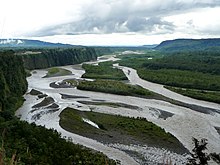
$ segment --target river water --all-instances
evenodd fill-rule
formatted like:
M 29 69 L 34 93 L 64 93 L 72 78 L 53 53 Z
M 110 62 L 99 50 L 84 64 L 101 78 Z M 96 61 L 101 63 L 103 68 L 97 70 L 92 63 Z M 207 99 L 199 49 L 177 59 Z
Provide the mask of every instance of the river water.
M 153 164 L 162 163 L 165 155 L 174 159 L 177 164 L 184 164 L 186 160 L 185 156 L 172 153 L 163 149 L 155 148 L 150 148 L 146 146 L 126 146 L 119 144 L 113 144 L 105 145 L 94 140 L 71 133 L 66 131 L 59 126 L 59 115 L 65 107 L 71 107 L 79 110 L 88 111 L 92 110 L 96 112 L 100 112 L 110 114 L 115 114 L 133 117 L 143 117 L 163 128 L 172 134 L 190 151 L 193 147 L 191 138 L 194 137 L 199 139 L 204 138 L 208 138 L 208 146 L 209 152 L 220 152 L 220 136 L 215 128 L 220 128 L 220 114 L 214 112 L 210 114 L 206 114 L 191 110 L 192 109 L 174 105 L 164 101 L 126 96 L 122 96 L 88 91 L 82 91 L 75 88 L 52 88 L 48 85 L 53 82 L 60 82 L 65 79 L 81 79 L 82 73 L 83 75 L 85 71 L 72 66 L 64 66 L 63 68 L 69 70 L 73 73 L 72 75 L 46 78 L 41 78 L 47 74 L 47 70 L 35 70 L 32 75 L 33 76 L 27 78 L 29 86 L 28 91 L 32 89 L 38 90 L 54 99 L 56 104 L 60 106 L 58 111 L 51 111 L 51 109 L 44 108 L 40 108 L 34 111 L 33 110 L 32 106 L 42 101 L 43 100 L 29 94 L 28 93 L 24 96 L 26 100 L 23 105 L 15 114 L 21 118 L 20 119 L 30 122 L 34 122 L 39 125 L 43 125 L 47 128 L 53 128 L 60 132 L 63 137 L 67 139 L 71 139 L 74 143 L 78 143 L 90 148 L 100 151 L 107 155 L 110 158 L 117 160 L 126 165 L 139 164 L 144 164 L 139 159 L 129 156 L 125 151 L 134 151 L 139 153 L 148 160 L 147 164 Z M 145 88 L 173 99 L 186 103 L 212 108 L 220 111 L 220 105 L 208 102 L 193 99 L 177 94 L 166 89 L 161 85 L 148 82 L 139 78 L 135 69 L 126 67 L 116 66 L 122 69 L 128 78 L 131 84 L 137 84 Z M 93 101 L 95 100 L 104 100 L 108 102 L 122 103 L 140 107 L 136 110 L 127 108 L 115 108 L 103 106 L 97 106 L 87 105 L 77 102 L 80 101 Z M 162 110 L 173 115 L 165 119 L 159 117 Z M 97 62 L 108 60 L 118 60 L 111 56 L 106 56 Z M 61 94 L 78 96 L 74 98 L 64 99 L 61 98 Z M 128 69 L 131 72 L 128 74 Z

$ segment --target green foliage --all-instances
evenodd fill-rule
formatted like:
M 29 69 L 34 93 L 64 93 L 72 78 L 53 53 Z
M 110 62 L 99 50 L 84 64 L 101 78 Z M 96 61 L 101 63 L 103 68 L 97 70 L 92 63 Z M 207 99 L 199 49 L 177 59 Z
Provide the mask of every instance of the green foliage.
M 87 90 L 100 92 L 116 94 L 121 95 L 137 96 L 142 97 L 146 97 L 153 96 L 154 94 L 154 93 L 147 90 L 139 86 L 132 85 L 126 84 L 122 82 L 110 80 L 96 80 L 94 81 L 81 81 L 78 86 L 77 88 L 83 90 Z
M 25 68 L 26 76 L 26 77 L 30 77 L 31 75 L 31 71 L 26 69 Z
M 145 62 L 142 66 L 147 69 L 152 69 L 156 70 L 163 69 L 172 69 L 185 70 L 199 72 L 220 75 L 220 52 L 216 51 L 211 51 L 213 52 L 207 51 L 192 51 L 190 52 L 181 52 L 171 53 L 159 59 L 149 61 L 145 61 Z
M 151 122 L 150 122 L 143 118 L 132 118 L 113 115 L 99 113 L 95 112 L 79 111 L 70 108 L 66 108 L 65 110 L 61 112 L 60 117 L 60 125 L 65 129 L 71 132 L 79 134 L 83 136 L 103 141 L 105 143 L 109 143 L 110 140 L 113 143 L 136 144 L 146 144 L 149 146 L 154 146 L 167 148 L 172 150 L 181 151 L 186 151 L 179 141 L 173 136 L 169 133 L 167 133 L 162 129 Z M 82 118 L 88 119 L 98 125 L 100 129 L 94 127 L 85 122 L 83 122 Z
M 94 47 L 95 50 L 97 55 L 99 56 L 111 54 L 114 52 L 110 49 L 112 48 L 106 47 Z
M 118 55 L 117 57 L 121 59 L 120 61 L 117 61 L 120 65 L 125 66 L 127 66 L 138 69 L 139 68 L 141 68 L 146 62 L 150 62 L 151 64 L 152 60 L 154 60 L 159 59 L 163 57 L 163 54 L 158 51 L 155 51 L 149 50 L 144 53 L 146 54 L 134 54 Z
M 218 103 L 220 103 L 220 92 L 207 91 L 203 90 L 187 89 L 166 86 L 166 88 L 173 91 L 177 93 L 179 93 L 183 95 L 197 99 L 213 102 Z
M 47 76 L 46 74 L 45 78 L 48 77 L 61 76 L 70 75 L 73 73 L 71 71 L 61 68 L 49 68 L 48 71 Z
M 107 63 L 105 62 L 106 63 L 101 63 L 98 65 L 93 65 L 83 64 L 83 70 L 84 68 L 86 72 L 82 77 L 84 78 L 99 79 L 103 79 L 120 80 L 127 80 L 127 78 L 123 72 L 122 70 L 115 68 L 112 67 L 112 64 Z
M 158 51 L 146 50 L 142 51 L 143 54 L 120 54 L 115 57 L 122 59 L 122 61 L 127 60 L 137 60 L 142 59 L 142 61 L 147 62 L 145 61 L 149 58 L 155 59 L 163 57 L 163 54 Z
M 219 85 L 220 79 L 219 71 L 220 65 L 220 53 L 214 51 L 211 53 L 205 51 L 198 52 L 184 52 L 174 53 L 167 55 L 162 56 L 159 52 L 159 55 L 150 60 L 146 57 L 141 57 L 135 56 L 131 59 L 122 58 L 119 62 L 120 65 L 128 66 L 137 69 L 139 76 L 143 79 L 157 83 L 172 86 L 187 88 L 191 88 L 209 90 L 220 90 L 220 83 Z M 153 54 L 157 54 L 157 53 L 153 51 Z
M 78 86 L 79 82 L 79 80 L 73 79 L 68 79 L 63 81 L 66 82 L 70 84 L 72 84 L 70 85 L 74 87 Z
M 14 119 L 6 122 L 0 123 L 0 132 L 3 133 L 0 137 L 0 141 L 4 141 L 4 148 L 6 152 L 6 156 L 10 158 L 15 152 L 17 158 L 21 163 L 28 164 L 55 164 L 59 165 L 68 164 L 97 164 L 101 165 L 106 163 L 111 164 L 115 164 L 114 160 L 110 160 L 102 154 L 86 148 L 79 145 L 76 145 L 71 142 L 67 142 L 66 140 L 60 138 L 60 134 L 52 129 L 48 130 L 43 127 L 34 125 L 35 124 L 29 124 L 25 122 L 19 121 L 16 119 Z
M 60 134 L 53 130 L 49 130 L 43 127 L 38 126 L 21 121 L 20 121 L 14 117 L 14 111 L 18 109 L 22 104 L 24 100 L 22 96 L 27 89 L 26 74 L 23 65 L 21 56 L 13 55 L 15 52 L 9 51 L 0 53 L 0 142 L 1 142 L 0 146 L 3 146 L 0 151 L 1 156 L 0 160 L 4 159 L 4 163 L 9 163 L 11 159 L 19 165 L 28 164 L 55 164 L 59 165 L 68 164 L 97 164 L 101 165 L 106 164 L 116 164 L 114 160 L 110 160 L 102 154 L 86 148 L 82 146 L 73 144 L 73 143 L 60 138 Z
M 176 52 L 179 51 L 185 51 L 200 50 L 215 49 L 220 50 L 220 39 L 216 38 L 217 39 L 213 38 L 215 39 L 182 39 L 170 40 L 164 41 L 159 45 L 155 48 L 158 50 L 167 51 L 171 52 L 170 51 Z
M 104 48 L 108 48 L 111 52 L 116 53 L 120 53 L 126 51 L 149 51 L 147 50 L 154 47 L 157 45 L 145 45 L 143 46 L 116 46 L 106 47 Z M 109 54 L 108 52 L 107 54 Z
M 67 48 L 47 49 L 42 49 L 40 54 L 21 54 L 22 57 L 24 61 L 24 64 L 25 68 L 32 70 L 34 69 L 38 69 L 47 68 L 55 66 L 62 66 L 67 65 L 78 64 L 87 61 L 96 60 L 97 56 L 95 51 L 93 48 L 89 48 L 85 47 L 86 48 Z
M 166 85 L 179 87 L 188 88 L 200 89 L 211 90 L 220 90 L 220 83 L 219 85 L 220 80 L 220 76 L 218 76 L 207 74 L 197 72 L 189 71 L 184 71 L 172 69 L 148 70 L 150 69 L 138 69 L 138 73 L 140 77 L 146 80 Z
M 4 52 L 0 53 L 0 103 L 0 110 L 4 111 L 4 114 L 6 110 L 13 114 L 14 111 L 17 106 L 17 103 L 20 102 L 22 96 L 26 91 L 27 88 L 26 73 L 23 67 L 23 65 L 22 58 L 15 56 L 13 51 L 6 51 L 8 52 Z

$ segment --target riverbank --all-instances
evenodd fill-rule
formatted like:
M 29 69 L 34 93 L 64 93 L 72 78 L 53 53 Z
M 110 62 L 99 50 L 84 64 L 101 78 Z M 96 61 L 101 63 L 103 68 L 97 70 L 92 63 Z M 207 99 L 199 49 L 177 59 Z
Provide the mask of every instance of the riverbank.
M 70 133 L 59 127 L 59 115 L 65 107 L 75 108 L 78 110 L 99 112 L 101 113 L 118 115 L 132 117 L 140 117 L 145 118 L 150 121 L 171 133 L 190 151 L 193 147 L 191 137 L 200 138 L 208 138 L 208 148 L 210 152 L 219 152 L 220 147 L 218 142 L 219 140 L 219 135 L 214 127 L 220 127 L 219 114 L 206 114 L 195 111 L 163 101 L 152 99 L 147 99 L 128 96 L 122 96 L 111 94 L 106 94 L 98 92 L 86 91 L 79 90 L 75 88 L 52 88 L 48 85 L 53 82 L 60 82 L 65 79 L 79 79 L 85 71 L 75 69 L 70 66 L 61 67 L 71 71 L 75 75 L 69 75 L 61 77 L 42 78 L 47 72 L 43 70 L 37 70 L 35 74 L 28 78 L 29 86 L 29 90 L 34 89 L 38 90 L 54 99 L 56 104 L 59 105 L 59 111 L 44 114 L 38 119 L 36 121 L 32 120 L 32 116 L 45 110 L 41 110 L 31 113 L 32 108 L 31 107 L 42 100 L 36 100 L 36 96 L 25 95 L 26 101 L 21 109 L 19 109 L 16 114 L 20 115 L 21 119 L 31 122 L 34 122 L 40 125 L 44 125 L 48 128 L 53 128 L 60 132 L 63 136 L 72 138 L 74 143 L 79 143 L 100 151 L 107 155 L 108 157 L 120 160 L 124 164 L 131 164 L 130 162 L 136 163 L 135 158 L 131 158 L 132 154 L 129 156 L 123 152 L 126 147 L 118 147 L 121 151 L 111 147 L 116 145 L 105 146 L 96 141 Z M 126 107 L 119 107 L 115 108 L 110 106 L 102 105 L 98 106 L 85 104 L 79 101 L 85 101 L 94 102 L 94 100 L 101 100 L 105 102 L 115 103 L 130 104 L 128 105 L 139 107 L 138 109 L 130 109 Z M 147 84 L 147 82 L 138 78 L 134 73 L 135 71 L 130 68 L 122 67 L 123 72 L 128 73 L 127 69 L 131 70 L 130 76 L 128 76 L 130 83 L 135 84 L 142 85 L 143 81 Z M 152 90 L 156 89 L 157 93 L 164 93 L 161 85 L 157 90 L 157 83 L 149 86 L 145 85 L 142 87 Z M 204 103 L 201 105 L 199 100 L 196 105 L 214 108 L 218 108 L 218 106 L 210 106 Z M 159 116 L 163 115 L 163 112 L 170 113 L 169 117 L 162 118 Z M 77 96 L 71 98 L 65 96 Z M 189 97 L 190 103 L 194 103 Z M 169 97 L 176 98 L 169 94 Z M 132 148 L 137 150 L 137 146 Z M 139 148 L 141 154 L 142 147 Z M 62 98 L 62 95 L 67 98 Z M 128 151 L 131 153 L 132 149 Z M 184 99 L 180 101 L 185 101 Z

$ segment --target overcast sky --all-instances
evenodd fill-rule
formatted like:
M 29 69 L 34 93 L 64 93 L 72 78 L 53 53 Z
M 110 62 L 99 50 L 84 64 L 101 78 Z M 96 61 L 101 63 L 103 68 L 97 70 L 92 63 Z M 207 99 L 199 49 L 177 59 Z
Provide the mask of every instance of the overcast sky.
M 132 45 L 155 44 L 159 43 L 164 40 L 179 38 L 215 38 L 220 37 L 220 0 L 0 0 L 0 38 L 26 38 L 37 39 L 54 42 L 58 42 L 85 45 Z

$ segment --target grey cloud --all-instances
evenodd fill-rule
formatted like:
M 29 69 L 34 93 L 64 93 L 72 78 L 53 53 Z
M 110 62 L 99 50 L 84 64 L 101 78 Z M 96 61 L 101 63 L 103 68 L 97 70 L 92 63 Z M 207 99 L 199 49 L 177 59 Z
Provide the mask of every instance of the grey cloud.
M 130 17 L 129 19 L 128 17 L 127 24 L 128 25 L 126 25 L 128 29 L 135 32 L 140 31 L 146 28 L 147 22 L 146 18 L 142 17 Z
M 165 33 L 171 33 L 175 31 L 175 27 L 172 22 L 168 22 L 163 20 L 164 17 L 200 8 L 213 7 L 220 6 L 220 0 L 168 0 L 164 1 L 160 0 L 105 0 L 107 1 L 99 0 L 94 0 L 94 4 L 84 4 L 84 5 L 81 11 L 82 19 L 76 22 L 70 22 L 65 24 L 59 25 L 52 27 L 44 28 L 30 35 L 41 36 L 61 34 L 76 34 L 99 33 L 114 33 L 133 32 L 158 34 Z
M 219 24 L 219 26 L 206 28 L 207 29 L 200 29 L 196 30 L 201 34 L 208 35 L 214 36 L 212 35 L 216 36 L 220 36 L 220 30 L 219 32 L 220 26 Z
M 128 18 L 127 26 L 129 30 L 130 31 L 139 32 L 137 31 L 148 32 L 153 32 L 157 29 L 156 28 L 160 30 L 160 31 L 164 31 L 164 29 L 167 33 L 168 31 L 172 32 L 174 31 L 174 27 L 175 27 L 172 23 L 165 21 L 158 17 L 153 17 L 148 19 L 141 17 L 133 17 L 129 19 Z
M 149 19 L 142 17 L 131 17 L 126 20 L 122 21 L 117 21 L 111 20 L 105 21 L 101 21 L 94 19 L 87 18 L 79 22 L 61 25 L 50 28 L 45 29 L 36 33 L 35 32 L 35 36 L 41 36 L 61 34 L 86 34 L 90 33 L 94 34 L 96 33 L 100 34 L 107 33 L 119 33 L 130 32 L 151 33 L 155 33 L 156 29 L 161 31 L 158 32 L 160 35 L 162 31 L 165 31 L 170 33 L 174 31 L 175 27 L 172 23 L 165 21 L 164 22 L 161 18 L 155 17 L 149 18 Z

